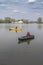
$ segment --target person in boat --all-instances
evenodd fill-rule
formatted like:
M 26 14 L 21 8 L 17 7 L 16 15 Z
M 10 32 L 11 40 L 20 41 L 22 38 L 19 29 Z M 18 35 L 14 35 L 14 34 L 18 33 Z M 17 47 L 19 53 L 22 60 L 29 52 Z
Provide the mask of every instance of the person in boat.
M 16 26 L 15 28 L 17 33 L 17 29 L 18 27 Z
M 16 25 L 16 30 L 18 28 Z
M 30 32 L 27 32 L 26 36 L 29 37 L 30 36 Z

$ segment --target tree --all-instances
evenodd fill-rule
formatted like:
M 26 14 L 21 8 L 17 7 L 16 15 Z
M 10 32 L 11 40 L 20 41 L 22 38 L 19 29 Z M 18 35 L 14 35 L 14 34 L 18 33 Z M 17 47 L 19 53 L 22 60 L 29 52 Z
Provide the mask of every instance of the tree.
M 11 18 L 9 17 L 5 17 L 5 23 L 11 23 Z
M 23 23 L 29 24 L 27 23 L 29 23 L 27 19 L 22 19 L 20 20 L 24 22 Z
M 0 23 L 4 23 L 4 20 L 2 19 L 0 19 Z
M 40 16 L 37 21 L 39 22 L 37 23 L 42 23 L 42 18 Z
M 11 18 L 11 22 L 15 22 L 16 20 L 17 19 Z

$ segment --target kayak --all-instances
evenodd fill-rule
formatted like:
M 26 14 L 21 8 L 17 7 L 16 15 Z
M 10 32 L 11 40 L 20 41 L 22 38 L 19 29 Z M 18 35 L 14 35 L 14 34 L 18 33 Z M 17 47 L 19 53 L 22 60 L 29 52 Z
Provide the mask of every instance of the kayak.
M 34 39 L 34 35 L 32 35 L 28 37 L 27 36 L 23 36 L 17 39 L 20 41 L 29 40 Z
M 20 28 L 16 28 L 18 29 L 14 28 L 11 28 L 8 30 L 13 31 L 19 31 L 23 29 Z

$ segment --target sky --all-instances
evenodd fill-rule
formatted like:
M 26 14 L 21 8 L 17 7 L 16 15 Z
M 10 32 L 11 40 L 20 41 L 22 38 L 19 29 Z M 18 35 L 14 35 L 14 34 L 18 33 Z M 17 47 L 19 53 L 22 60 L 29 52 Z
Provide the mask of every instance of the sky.
M 38 17 L 42 17 L 43 19 L 43 0 L 0 0 L 0 18 L 11 17 L 11 18 L 20 19 L 26 19 L 33 20 L 37 20 Z

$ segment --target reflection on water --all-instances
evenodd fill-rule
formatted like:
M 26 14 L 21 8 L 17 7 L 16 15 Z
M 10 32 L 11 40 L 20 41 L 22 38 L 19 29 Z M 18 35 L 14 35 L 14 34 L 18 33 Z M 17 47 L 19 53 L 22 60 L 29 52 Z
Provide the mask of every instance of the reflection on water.
M 18 31 L 13 30 L 9 30 L 9 31 L 16 32 L 17 34 Z
M 27 43 L 29 45 L 31 40 L 28 40 Z
M 20 44 L 24 42 L 25 42 L 29 45 L 32 40 L 26 40 L 22 41 L 18 41 L 18 44 Z
M 39 30 L 42 29 L 42 25 L 40 24 L 38 24 L 38 28 Z
M 8 30 L 10 31 L 18 33 L 19 31 L 23 31 L 21 30 Z

